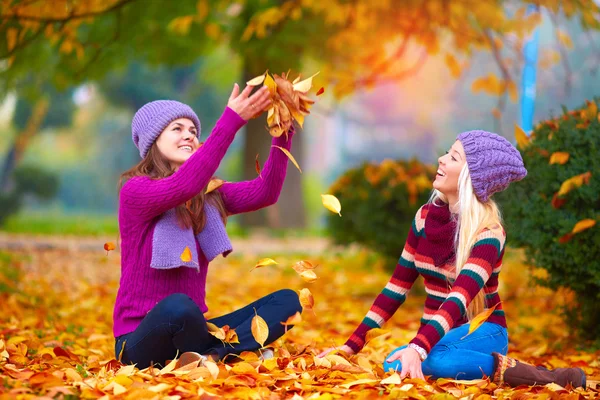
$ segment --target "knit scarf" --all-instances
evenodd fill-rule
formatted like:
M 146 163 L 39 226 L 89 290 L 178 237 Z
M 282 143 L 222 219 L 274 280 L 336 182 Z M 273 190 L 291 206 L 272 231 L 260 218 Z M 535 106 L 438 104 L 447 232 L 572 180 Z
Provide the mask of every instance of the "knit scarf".
M 162 215 L 156 225 L 153 233 L 151 267 L 158 269 L 172 269 L 182 266 L 199 269 L 199 256 L 196 245 L 197 241 L 204 256 L 208 262 L 212 261 L 217 255 L 222 254 L 225 258 L 232 250 L 232 246 L 219 212 L 214 206 L 205 201 L 204 208 L 206 223 L 202 231 L 195 236 L 191 227 L 186 229 L 179 226 L 175 209 L 171 209 Z M 188 262 L 182 262 L 181 255 L 187 246 L 191 250 L 192 260 Z
M 453 262 L 455 257 L 454 238 L 456 227 L 456 222 L 451 216 L 448 204 L 444 203 L 442 206 L 433 204 L 429 206 L 425 221 L 424 229 L 425 233 L 425 241 L 419 241 L 423 243 L 423 246 L 420 242 L 418 248 L 420 253 L 432 258 L 435 266 L 440 267 Z

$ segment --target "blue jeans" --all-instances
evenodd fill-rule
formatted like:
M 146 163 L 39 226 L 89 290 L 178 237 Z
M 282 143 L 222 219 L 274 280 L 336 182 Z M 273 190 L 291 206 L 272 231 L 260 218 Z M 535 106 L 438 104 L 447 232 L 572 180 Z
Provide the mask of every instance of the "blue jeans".
M 285 327 L 281 323 L 297 312 L 302 310 L 297 293 L 292 290 L 284 289 L 266 296 L 237 311 L 208 321 L 219 327 L 226 325 L 235 329 L 239 339 L 239 344 L 225 344 L 208 332 L 206 320 L 202 312 L 189 296 L 179 293 L 173 294 L 160 301 L 144 318 L 135 331 L 116 338 L 115 351 L 117 360 L 122 350 L 121 361 L 126 364 L 134 363 L 141 369 L 154 364 L 164 366 L 166 361 L 188 351 L 197 352 L 206 355 L 210 355 L 219 360 L 230 354 L 239 354 L 244 351 L 254 351 L 261 347 L 254 339 L 251 332 L 251 320 L 255 316 L 255 312 L 263 318 L 269 327 L 269 335 L 265 345 L 272 342 L 285 334 Z
M 459 327 L 450 330 L 432 349 L 422 365 L 423 375 L 431 375 L 433 379 L 442 378 L 447 378 L 468 380 L 479 379 L 484 376 L 493 376 L 494 359 L 491 353 L 495 352 L 506 355 L 508 348 L 508 336 L 506 328 L 494 323 L 485 322 L 478 329 L 468 336 L 462 339 L 468 332 L 469 324 L 465 324 Z M 402 366 L 399 360 L 390 363 L 386 361 L 391 355 L 407 346 L 406 345 L 396 349 L 386 357 L 383 366 L 385 371 L 402 371 Z

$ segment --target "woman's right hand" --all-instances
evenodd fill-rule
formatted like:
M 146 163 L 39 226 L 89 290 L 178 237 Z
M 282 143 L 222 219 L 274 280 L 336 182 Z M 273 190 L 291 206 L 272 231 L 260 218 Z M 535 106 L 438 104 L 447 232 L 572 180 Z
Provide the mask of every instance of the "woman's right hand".
M 236 83 L 230 96 L 227 106 L 237 113 L 241 118 L 247 121 L 254 116 L 261 113 L 267 109 L 271 104 L 270 94 L 268 88 L 264 86 L 251 95 L 250 94 L 254 86 L 247 85 L 240 94 L 238 84 Z
M 331 347 L 321 352 L 317 357 L 322 358 L 331 353 L 337 351 L 342 351 L 348 354 L 349 355 L 353 355 L 354 351 L 348 346 L 346 345 L 342 345 L 344 346 Z

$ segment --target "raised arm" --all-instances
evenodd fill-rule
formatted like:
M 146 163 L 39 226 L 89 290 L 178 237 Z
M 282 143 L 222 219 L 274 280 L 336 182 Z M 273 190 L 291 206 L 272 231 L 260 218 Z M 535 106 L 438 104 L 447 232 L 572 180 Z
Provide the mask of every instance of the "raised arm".
M 381 328 L 386 321 L 391 317 L 404 302 L 407 295 L 419 274 L 414 264 L 415 254 L 419 238 L 423 233 L 424 226 L 423 207 L 418 210 L 410 230 L 401 256 L 398 262 L 391 278 L 383 290 L 377 297 L 362 322 L 346 342 L 342 349 L 351 353 L 357 353 L 364 347 L 367 333 L 370 330 L 374 328 Z
M 225 183 L 218 189 L 222 196 L 227 212 L 231 215 L 241 213 L 254 211 L 267 206 L 274 204 L 279 197 L 285 179 L 288 161 L 287 157 L 279 148 L 271 147 L 268 158 L 261 173 L 261 176 L 249 181 Z M 294 132 L 293 127 L 288 133 L 288 139 L 283 135 L 278 138 L 273 138 L 272 144 L 290 150 Z
M 218 167 L 227 150 L 234 139 L 236 132 L 247 122 L 231 109 L 227 107 L 208 138 L 202 146 L 184 162 L 178 170 L 170 176 L 162 179 L 152 179 L 148 177 L 133 177 L 123 187 L 120 193 L 120 209 L 126 209 L 132 215 L 136 215 L 145 219 L 151 219 L 189 200 L 205 188 Z
M 484 287 L 493 274 L 498 275 L 504 250 L 505 237 L 503 230 L 486 230 L 479 234 L 467 261 L 455 281 L 449 294 L 438 310 L 433 316 L 428 323 L 421 326 L 416 336 L 410 343 L 417 345 L 427 353 L 431 350 L 465 313 L 472 300 Z M 503 313 L 500 308 L 494 313 Z M 488 304 L 492 308 L 496 304 Z

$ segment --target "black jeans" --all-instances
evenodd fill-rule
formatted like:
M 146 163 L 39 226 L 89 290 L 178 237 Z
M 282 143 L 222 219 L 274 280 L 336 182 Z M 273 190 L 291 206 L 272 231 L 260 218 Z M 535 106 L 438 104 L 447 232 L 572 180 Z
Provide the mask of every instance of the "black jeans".
M 302 310 L 297 293 L 292 290 L 284 289 L 266 296 L 237 311 L 209 320 L 212 323 L 219 327 L 226 325 L 235 329 L 239 339 L 239 344 L 225 344 L 208 332 L 206 320 L 201 310 L 187 295 L 179 293 L 173 294 L 160 301 L 144 318 L 135 331 L 116 338 L 115 351 L 117 360 L 122 350 L 121 361 L 126 364 L 136 364 L 140 369 L 148 367 L 152 364 L 165 365 L 166 360 L 172 359 L 184 352 L 191 351 L 210 356 L 220 360 L 229 354 L 239 354 L 244 351 L 254 351 L 261 348 L 251 334 L 251 320 L 255 316 L 255 312 L 263 318 L 269 327 L 269 335 L 265 345 L 272 342 L 285 334 L 285 326 L 281 324 L 297 312 Z

